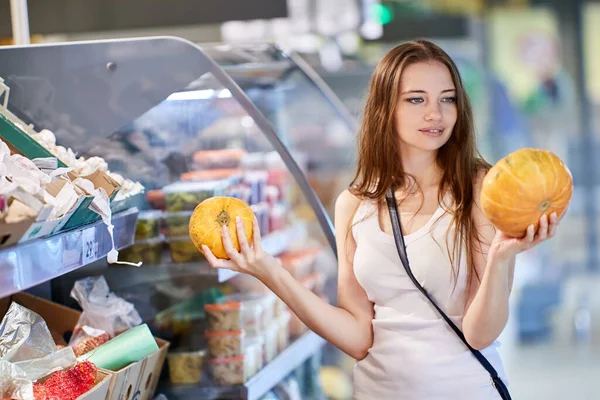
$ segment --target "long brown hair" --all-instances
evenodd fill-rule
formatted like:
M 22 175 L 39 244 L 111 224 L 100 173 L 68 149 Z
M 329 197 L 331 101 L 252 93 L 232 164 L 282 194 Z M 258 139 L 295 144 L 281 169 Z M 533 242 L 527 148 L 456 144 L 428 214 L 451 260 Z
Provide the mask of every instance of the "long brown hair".
M 394 112 L 400 98 L 400 83 L 402 72 L 408 65 L 420 62 L 440 62 L 448 68 L 456 89 L 457 118 L 452 134 L 447 142 L 438 150 L 437 163 L 443 174 L 439 185 L 438 200 L 441 205 L 444 194 L 449 192 L 453 200 L 453 208 L 445 211 L 453 216 L 451 224 L 454 229 L 448 231 L 448 235 L 453 231 L 453 249 L 448 249 L 455 285 L 458 276 L 460 261 L 463 256 L 462 249 L 466 247 L 468 286 L 474 276 L 479 277 L 473 266 L 475 244 L 481 252 L 481 238 L 473 222 L 472 213 L 474 202 L 474 190 L 473 185 L 476 174 L 490 168 L 476 150 L 474 127 L 471 105 L 457 67 L 448 54 L 435 44 L 421 39 L 402 44 L 389 51 L 378 64 L 371 79 L 358 141 L 358 164 L 356 174 L 350 186 L 351 193 L 360 198 L 376 200 L 379 205 L 383 204 L 386 190 L 392 186 L 396 188 L 406 188 L 409 183 L 409 175 L 403 170 L 399 136 L 394 124 Z

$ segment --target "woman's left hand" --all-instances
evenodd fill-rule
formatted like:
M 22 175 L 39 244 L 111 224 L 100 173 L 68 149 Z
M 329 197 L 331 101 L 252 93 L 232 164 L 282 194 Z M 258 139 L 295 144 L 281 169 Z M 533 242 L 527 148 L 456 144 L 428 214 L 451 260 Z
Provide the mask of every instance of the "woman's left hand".
M 540 218 L 538 231 L 535 233 L 533 224 L 527 228 L 526 235 L 522 238 L 517 238 L 509 236 L 498 230 L 491 244 L 489 252 L 489 257 L 504 259 L 509 259 L 524 251 L 528 250 L 542 242 L 553 237 L 555 234 L 560 220 L 555 213 L 552 213 L 549 218 L 545 214 Z

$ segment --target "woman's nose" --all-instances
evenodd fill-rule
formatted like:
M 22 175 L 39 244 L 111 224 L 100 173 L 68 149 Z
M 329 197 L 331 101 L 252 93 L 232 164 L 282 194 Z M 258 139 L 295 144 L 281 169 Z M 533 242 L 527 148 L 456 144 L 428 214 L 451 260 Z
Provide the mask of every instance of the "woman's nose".
M 433 104 L 428 107 L 426 111 L 425 118 L 428 121 L 439 121 L 443 119 L 443 115 L 440 108 L 438 104 Z

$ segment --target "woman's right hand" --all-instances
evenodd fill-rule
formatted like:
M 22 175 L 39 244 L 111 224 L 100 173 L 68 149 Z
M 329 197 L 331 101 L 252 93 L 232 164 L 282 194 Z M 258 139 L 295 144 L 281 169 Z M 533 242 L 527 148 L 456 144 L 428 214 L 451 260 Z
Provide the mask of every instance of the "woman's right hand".
M 253 242 L 251 247 L 247 240 L 242 223 L 238 216 L 236 220 L 236 233 L 240 248 L 239 252 L 234 248 L 228 227 L 224 224 L 221 234 L 224 248 L 230 260 L 216 258 L 207 246 L 202 246 L 205 255 L 210 265 L 214 268 L 222 268 L 248 274 L 260 279 L 271 274 L 279 267 L 278 261 L 272 256 L 264 251 L 262 247 L 260 230 L 256 219 L 253 222 Z

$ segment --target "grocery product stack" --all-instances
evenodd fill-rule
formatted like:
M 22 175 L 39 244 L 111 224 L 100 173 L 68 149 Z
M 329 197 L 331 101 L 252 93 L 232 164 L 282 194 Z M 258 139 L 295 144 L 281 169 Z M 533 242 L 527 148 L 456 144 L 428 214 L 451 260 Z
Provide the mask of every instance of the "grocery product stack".
M 198 204 L 209 198 L 217 196 L 227 196 L 239 198 L 250 205 L 258 221 L 263 237 L 283 230 L 289 222 L 286 218 L 290 205 L 285 201 L 289 188 L 288 174 L 280 164 L 267 164 L 267 155 L 259 153 L 250 154 L 241 149 L 225 149 L 196 152 L 193 156 L 193 169 L 182 174 L 179 181 L 165 186 L 161 189 L 149 191 L 146 197 L 153 210 L 140 213 L 136 233 L 136 242 L 132 247 L 122 252 L 123 259 L 133 263 L 141 262 L 148 265 L 171 263 L 181 264 L 196 263 L 204 260 L 202 254 L 197 251 L 189 237 L 188 224 L 193 211 Z

